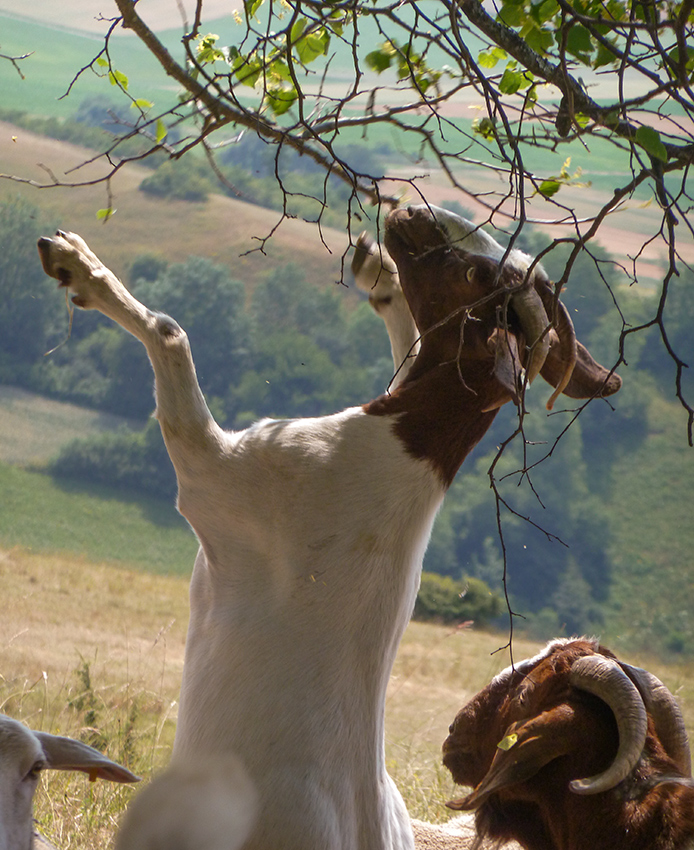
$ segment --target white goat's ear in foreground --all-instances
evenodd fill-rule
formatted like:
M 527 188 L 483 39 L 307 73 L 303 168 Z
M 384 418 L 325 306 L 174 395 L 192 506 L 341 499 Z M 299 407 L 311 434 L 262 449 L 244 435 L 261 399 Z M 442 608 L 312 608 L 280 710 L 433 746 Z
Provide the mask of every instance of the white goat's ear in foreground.
M 190 759 L 174 761 L 170 767 L 141 792 L 129 807 L 116 841 L 116 850 L 238 850 L 249 836 L 257 815 L 258 795 L 239 759 L 228 755 L 195 760 Z
M 18 721 L 0 714 L 0 850 L 31 850 L 33 838 L 32 802 L 41 772 L 46 769 L 75 770 L 88 773 L 91 779 L 101 778 L 116 782 L 127 783 L 139 781 L 138 777 L 126 769 L 80 741 L 31 730 Z M 40 840 L 37 847 L 48 846 Z

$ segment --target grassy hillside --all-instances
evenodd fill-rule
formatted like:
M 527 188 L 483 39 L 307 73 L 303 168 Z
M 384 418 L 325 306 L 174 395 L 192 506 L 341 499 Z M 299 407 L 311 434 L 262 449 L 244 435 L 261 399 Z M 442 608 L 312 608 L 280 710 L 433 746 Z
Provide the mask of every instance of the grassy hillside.
M 197 548 L 196 540 L 187 525 L 169 504 L 136 496 L 124 501 L 123 496 L 99 487 L 70 489 L 69 485 L 58 485 L 48 476 L 0 463 L 0 491 L 2 502 L 0 513 L 0 545 L 6 548 L 19 545 L 33 551 L 68 553 L 93 560 L 125 564 L 147 572 L 189 575 Z
M 685 445 L 684 413 L 677 404 L 656 397 L 649 407 L 649 432 L 645 440 L 631 451 L 625 452 L 614 469 L 614 488 L 609 504 L 614 572 L 611 599 L 614 615 L 609 628 L 623 646 L 646 647 L 654 637 L 668 649 L 679 652 L 685 645 L 691 647 L 694 640 L 694 525 L 692 510 L 694 503 L 694 451 Z
M 81 489 L 79 485 L 60 485 L 39 471 L 17 468 L 9 463 L 42 463 L 77 433 L 86 435 L 119 424 L 121 420 L 0 386 L 0 462 L 0 495 L 0 547 L 22 546 L 36 552 L 75 553 L 84 558 L 132 566 L 147 572 L 188 575 L 197 546 L 192 534 L 171 504 L 97 487 Z M 640 445 L 623 453 L 615 467 L 611 491 L 606 495 L 605 510 L 611 533 L 612 580 L 604 630 L 605 637 L 623 650 L 658 648 L 667 654 L 690 649 L 694 640 L 694 589 L 693 576 L 694 525 L 691 521 L 691 506 L 694 502 L 694 456 L 684 443 L 682 413 L 678 405 L 656 398 L 651 402 L 648 431 Z
M 143 424 L 112 415 L 45 398 L 19 388 L 0 385 L 0 461 L 5 463 L 26 466 L 40 465 L 51 459 L 62 446 L 74 439 L 123 428 L 139 429 Z
M 11 387 L 0 387 L 0 548 L 19 546 L 35 552 L 66 553 L 91 560 L 126 565 L 144 572 L 188 576 L 198 547 L 194 535 L 171 503 L 119 493 L 98 487 L 73 487 L 57 483 L 49 476 L 23 466 L 38 467 L 52 458 L 59 448 L 75 438 L 139 424 L 69 404 L 48 399 Z
M 4 613 L 0 621 L 0 640 L 5 648 L 0 686 L 0 704 L 3 710 L 45 730 L 76 735 L 91 734 L 94 742 L 147 778 L 169 758 L 175 722 L 187 618 L 187 581 L 179 578 L 150 575 L 83 559 L 40 556 L 17 549 L 0 552 L 0 581 L 3 587 Z M 443 804 L 454 788 L 440 764 L 440 745 L 458 708 L 510 660 L 507 651 L 496 652 L 506 641 L 506 635 L 456 629 L 411 622 L 401 646 L 387 695 L 386 722 L 388 767 L 414 816 L 443 820 L 448 816 Z M 40 827 L 62 847 L 72 850 L 94 850 L 108 846 L 121 812 L 133 792 L 73 775 L 48 772 L 38 793 L 36 811 Z M 690 730 L 694 727 L 694 682 L 691 665 L 666 666 L 636 652 L 624 657 L 651 670 L 679 695 Z M 535 653 L 538 644 L 517 640 L 513 646 L 516 659 Z
M 113 97 L 113 90 L 108 78 L 99 76 L 89 70 L 78 79 L 68 98 L 64 97 L 78 71 L 89 64 L 102 49 L 102 37 L 57 25 L 47 26 L 38 16 L 36 20 L 15 16 L 0 9 L 3 54 L 12 55 L 33 54 L 20 63 L 25 80 L 5 61 L 0 71 L 2 86 L 2 107 L 26 110 L 38 115 L 68 116 L 73 113 L 82 99 L 91 96 Z M 158 64 L 134 37 L 119 37 L 111 41 L 114 66 L 128 76 L 134 96 L 147 98 L 162 106 L 174 103 L 176 91 L 164 75 L 157 72 Z M 116 5 L 104 4 L 104 14 L 111 14 Z M 85 14 L 85 20 L 95 17 L 94 7 L 90 13 Z M 102 24 L 101 31 L 106 32 L 107 24 Z
M 342 254 L 349 244 L 345 233 L 324 228 L 322 235 L 330 250 L 323 243 L 317 227 L 302 221 L 285 220 L 262 253 L 259 240 L 268 235 L 279 222 L 281 214 L 216 194 L 205 203 L 159 200 L 138 191 L 139 184 L 150 171 L 132 164 L 120 170 L 112 184 L 113 204 L 118 211 L 105 225 L 97 222 L 96 211 L 108 205 L 105 186 L 92 186 L 76 189 L 47 188 L 39 196 L 33 187 L 0 179 L 0 199 L 22 194 L 39 206 L 62 228 L 80 233 L 97 253 L 121 275 L 137 254 L 158 254 L 171 261 L 180 261 L 191 255 L 201 255 L 228 265 L 235 279 L 251 282 L 280 264 L 292 262 L 300 263 L 310 281 L 329 286 L 340 278 Z M 47 174 L 38 163 L 45 163 L 57 175 L 63 175 L 92 157 L 93 153 L 79 147 L 43 138 L 0 121 L 0 140 L 4 171 L 44 182 Z M 104 173 L 104 167 L 94 162 L 69 178 L 88 180 Z

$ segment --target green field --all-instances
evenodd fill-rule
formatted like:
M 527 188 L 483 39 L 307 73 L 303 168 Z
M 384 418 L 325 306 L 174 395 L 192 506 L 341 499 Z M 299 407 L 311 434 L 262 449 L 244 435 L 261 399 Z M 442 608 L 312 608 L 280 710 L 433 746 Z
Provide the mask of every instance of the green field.
M 35 552 L 70 553 L 89 559 L 123 564 L 146 571 L 176 575 L 188 575 L 198 546 L 193 534 L 171 505 L 154 500 L 135 496 L 126 496 L 98 487 L 71 487 L 65 483 L 57 484 L 47 475 L 0 463 L 0 492 L 2 496 L 2 509 L 0 513 L 0 546 L 7 548 L 18 545 Z
M 46 25 L 41 22 L 15 18 L 0 11 L 3 54 L 20 55 L 31 52 L 31 56 L 20 64 L 25 80 L 5 61 L 0 68 L 1 91 L 0 104 L 3 108 L 26 110 L 36 115 L 65 117 L 74 113 L 80 101 L 87 97 L 97 96 L 116 99 L 116 93 L 106 76 L 100 77 L 89 69 L 81 74 L 71 91 L 69 97 L 64 97 L 78 72 L 90 64 L 102 48 L 102 39 L 98 36 Z M 131 91 L 134 97 L 146 97 L 162 106 L 174 104 L 176 95 L 175 88 L 160 71 L 158 64 L 136 39 L 121 37 L 112 40 L 113 65 L 129 77 Z

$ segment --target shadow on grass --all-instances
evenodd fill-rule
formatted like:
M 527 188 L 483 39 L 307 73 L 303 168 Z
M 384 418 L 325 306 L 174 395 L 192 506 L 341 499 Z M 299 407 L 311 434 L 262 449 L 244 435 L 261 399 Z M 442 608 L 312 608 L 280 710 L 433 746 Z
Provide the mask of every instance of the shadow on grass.
M 119 502 L 137 506 L 140 510 L 144 519 L 161 528 L 191 529 L 188 523 L 178 512 L 175 505 L 175 498 L 158 498 L 149 494 L 141 493 L 132 488 L 110 486 L 100 482 L 89 482 L 79 478 L 70 478 L 48 473 L 55 487 L 68 494 L 92 496 L 103 501 L 114 500 Z

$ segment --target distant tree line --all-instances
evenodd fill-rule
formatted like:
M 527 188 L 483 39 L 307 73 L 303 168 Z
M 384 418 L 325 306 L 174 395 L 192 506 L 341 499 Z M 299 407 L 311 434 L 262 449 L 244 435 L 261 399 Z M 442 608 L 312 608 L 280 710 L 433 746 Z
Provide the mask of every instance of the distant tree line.
M 133 260 L 126 282 L 142 301 L 175 317 L 189 334 L 202 388 L 217 419 L 228 428 L 241 428 L 261 417 L 315 416 L 363 402 L 383 392 L 393 372 L 388 342 L 381 323 L 367 303 L 350 301 L 336 288 L 320 289 L 307 282 L 298 266 L 276 268 L 256 285 L 249 298 L 242 283 L 231 278 L 228 268 L 197 256 L 176 264 L 155 255 L 142 255 Z M 647 399 L 671 379 L 672 363 L 654 330 L 630 356 L 629 391 L 621 393 L 614 411 L 608 403 L 591 403 L 564 436 L 550 463 L 529 474 L 542 477 L 538 493 L 511 477 L 504 528 L 505 545 L 513 552 L 513 569 L 508 585 L 513 606 L 539 613 L 549 633 L 598 630 L 610 588 L 608 502 L 611 464 L 645 438 Z M 145 422 L 153 410 L 151 369 L 141 344 L 95 312 L 73 324 L 69 340 L 63 293 L 52 288 L 37 261 L 35 239 L 53 227 L 33 205 L 19 198 L 0 203 L 0 381 Z M 500 588 L 502 565 L 495 511 L 487 471 L 498 445 L 513 431 L 515 410 L 508 404 L 454 483 L 437 522 L 424 568 L 455 581 L 476 579 L 489 587 Z M 171 499 L 176 482 L 156 424 L 152 420 L 140 430 L 77 441 L 66 447 L 50 466 L 53 475 L 106 483 Z M 592 260 L 574 271 L 581 286 L 569 287 L 564 298 L 583 341 L 602 362 L 614 362 L 620 321 L 605 283 L 618 286 L 616 270 L 606 259 L 599 275 Z M 515 441 L 496 476 L 531 465 L 551 448 L 557 432 L 555 419 L 541 414 L 548 386 L 539 381 L 529 390 L 533 445 Z M 683 357 L 689 348 L 694 318 L 683 305 L 671 317 L 671 343 Z M 620 303 L 629 305 L 633 322 L 649 305 L 620 293 Z M 526 522 L 525 517 L 537 516 L 541 499 L 541 530 Z

